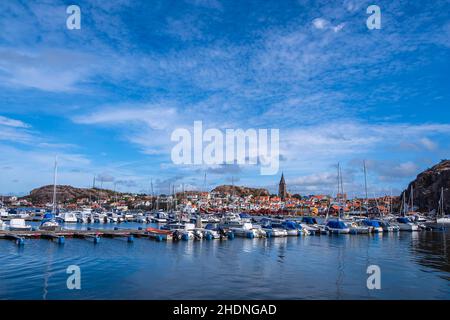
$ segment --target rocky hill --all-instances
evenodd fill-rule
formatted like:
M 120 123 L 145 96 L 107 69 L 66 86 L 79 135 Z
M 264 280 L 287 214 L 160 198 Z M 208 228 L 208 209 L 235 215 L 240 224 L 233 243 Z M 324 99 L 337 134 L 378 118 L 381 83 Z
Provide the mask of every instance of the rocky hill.
M 266 196 L 270 195 L 269 191 L 267 189 L 259 188 L 254 188 L 239 186 L 226 185 L 222 185 L 217 187 L 212 190 L 213 192 L 217 192 L 225 194 L 233 194 L 237 196 L 246 196 L 250 195 L 257 196 Z
M 85 198 L 96 199 L 104 199 L 107 197 L 113 196 L 115 194 L 113 191 L 109 190 L 94 188 L 78 188 L 67 185 L 57 185 L 57 198 L 59 203 L 64 203 L 73 202 L 79 199 Z M 33 204 L 44 204 L 52 202 L 53 192 L 53 185 L 48 185 L 39 188 L 33 189 L 28 196 L 23 197 L 23 199 L 31 200 Z
M 401 196 L 406 195 L 406 201 L 410 199 L 411 184 L 413 187 L 414 205 L 419 207 L 419 211 L 424 212 L 428 212 L 438 207 L 438 203 L 440 196 L 441 188 L 444 188 L 444 207 L 446 212 L 450 212 L 450 160 L 442 160 L 440 163 L 424 171 L 418 175 L 416 179 L 409 184 L 407 189 L 403 192 Z

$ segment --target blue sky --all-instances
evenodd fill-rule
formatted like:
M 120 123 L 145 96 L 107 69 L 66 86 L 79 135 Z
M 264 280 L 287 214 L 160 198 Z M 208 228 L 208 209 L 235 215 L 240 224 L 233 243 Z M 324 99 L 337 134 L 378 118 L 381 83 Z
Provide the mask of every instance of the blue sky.
M 350 195 L 359 195 L 363 192 L 362 161 L 367 160 L 370 194 L 397 193 L 422 170 L 448 157 L 450 136 L 450 1 L 229 1 L 207 0 L 123 1 L 27 1 L 6 0 L 0 3 L 0 160 L 0 194 L 27 193 L 33 188 L 52 183 L 52 168 L 55 155 L 59 157 L 59 183 L 85 187 L 91 185 L 94 176 L 103 181 L 103 186 L 124 191 L 148 191 L 152 178 L 157 192 L 167 192 L 170 183 L 190 189 L 202 189 L 205 171 L 208 187 L 233 181 L 241 185 L 268 187 L 273 191 L 280 176 L 261 176 L 257 166 L 179 166 L 172 163 L 170 134 L 176 127 L 192 128 L 194 120 L 200 120 L 208 128 L 280 128 L 280 173 L 284 171 L 290 191 L 304 194 L 336 192 L 336 162 L 343 166 L 344 188 Z M 66 25 L 66 6 L 77 3 L 81 9 L 81 30 L 67 30 Z M 382 17 L 381 30 L 368 30 L 366 8 L 372 4 L 380 5 Z

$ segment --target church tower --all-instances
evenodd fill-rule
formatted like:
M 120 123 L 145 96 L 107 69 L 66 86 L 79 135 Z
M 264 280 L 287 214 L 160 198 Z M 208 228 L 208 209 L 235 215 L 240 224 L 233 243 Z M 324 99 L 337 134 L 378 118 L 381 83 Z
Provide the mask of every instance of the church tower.
M 283 201 L 287 196 L 287 189 L 284 177 L 284 176 L 283 172 L 279 183 L 278 195 Z

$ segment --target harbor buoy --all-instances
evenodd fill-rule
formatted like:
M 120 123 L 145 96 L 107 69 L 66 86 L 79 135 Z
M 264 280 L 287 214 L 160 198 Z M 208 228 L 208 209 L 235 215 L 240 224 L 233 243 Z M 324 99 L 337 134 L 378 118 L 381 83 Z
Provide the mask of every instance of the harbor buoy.
M 118 230 L 119 229 L 116 225 L 114 228 L 114 230 Z
M 207 233 L 205 238 L 208 240 L 212 240 L 213 237 L 212 236 L 209 232 L 208 235 Z
M 59 236 L 57 241 L 59 245 L 60 244 L 64 244 L 65 243 L 65 239 L 64 236 Z
M 97 236 L 95 237 L 94 238 L 94 244 L 96 244 L 100 242 L 100 238 L 101 237 Z
M 142 227 L 138 227 L 138 230 L 143 230 L 143 228 Z
M 228 235 L 228 239 L 232 240 L 233 238 L 234 240 L 234 233 L 233 232 L 229 232 Z
M 24 245 L 24 239 L 22 238 L 17 238 L 16 240 L 16 244 L 20 246 Z
M 156 239 L 157 242 L 162 242 L 163 238 L 162 235 L 157 235 L 155 239 Z
M 134 236 L 133 235 L 129 235 L 127 239 L 127 241 L 131 243 L 132 242 L 134 242 Z

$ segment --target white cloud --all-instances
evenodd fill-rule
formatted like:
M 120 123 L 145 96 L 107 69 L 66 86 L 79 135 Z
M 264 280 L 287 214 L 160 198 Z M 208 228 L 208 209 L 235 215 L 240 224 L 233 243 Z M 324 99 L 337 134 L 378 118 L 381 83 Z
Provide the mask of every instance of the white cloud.
M 326 28 L 328 24 L 328 21 L 322 18 L 315 18 L 312 23 L 315 28 L 321 30 Z
M 427 150 L 432 151 L 436 150 L 438 146 L 436 143 L 429 139 L 425 137 L 425 138 L 420 139 L 419 141 Z
M 0 125 L 1 125 L 18 128 L 28 128 L 31 127 L 27 124 L 19 120 L 14 119 L 5 117 L 4 116 L 0 116 Z

